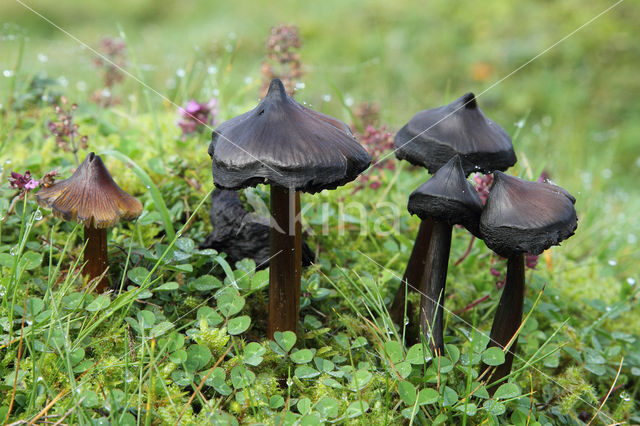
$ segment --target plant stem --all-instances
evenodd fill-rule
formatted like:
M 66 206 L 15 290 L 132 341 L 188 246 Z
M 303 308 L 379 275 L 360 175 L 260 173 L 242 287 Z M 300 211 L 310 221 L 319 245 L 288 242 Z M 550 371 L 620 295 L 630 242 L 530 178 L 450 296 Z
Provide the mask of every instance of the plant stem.
M 402 326 L 404 323 L 405 305 L 407 286 L 410 291 L 416 291 L 420 286 L 426 263 L 429 245 L 431 238 L 433 227 L 433 220 L 429 218 L 421 222 L 411 254 L 403 277 L 395 296 L 391 307 L 389 311 L 391 317 L 394 322 Z M 407 312 L 412 311 L 407 306 Z
M 443 304 L 451 242 L 452 226 L 444 222 L 434 221 L 431 239 L 429 246 L 426 265 L 422 278 L 420 287 L 422 293 L 420 309 L 420 323 L 422 327 L 422 331 L 434 354 L 438 355 L 442 353 L 444 348 L 443 337 Z
M 84 273 L 88 276 L 90 280 L 102 275 L 108 266 L 107 237 L 106 229 L 100 229 L 96 228 L 92 225 L 84 227 L 84 237 L 86 242 L 86 246 L 84 254 L 84 260 L 86 264 L 84 268 Z M 109 282 L 106 274 L 96 286 L 96 292 L 103 293 L 109 286 Z
M 268 334 L 271 339 L 276 331 L 297 331 L 300 300 L 301 266 L 301 227 L 299 218 L 300 206 L 299 193 L 271 184 L 271 197 L 270 204 L 272 220 L 270 231 L 270 254 Z
M 488 347 L 496 346 L 503 348 L 509 343 L 520 326 L 522 319 L 524 299 L 524 285 L 525 277 L 524 254 L 516 254 L 508 258 L 506 282 L 496 312 L 490 335 L 490 339 Z M 501 365 L 496 367 L 490 377 L 490 381 L 494 382 L 501 379 L 510 374 L 517 342 L 515 338 L 512 344 L 505 356 L 505 362 Z M 488 389 L 491 395 L 495 391 L 498 385 Z

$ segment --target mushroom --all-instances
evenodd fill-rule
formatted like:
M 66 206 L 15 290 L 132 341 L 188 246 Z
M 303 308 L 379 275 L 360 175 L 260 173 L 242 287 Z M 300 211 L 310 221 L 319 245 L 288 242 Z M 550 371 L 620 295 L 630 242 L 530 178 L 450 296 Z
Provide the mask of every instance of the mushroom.
M 517 162 L 510 137 L 505 130 L 493 121 L 486 117 L 479 107 L 473 93 L 468 93 L 447 105 L 419 112 L 396 134 L 394 144 L 397 158 L 406 160 L 415 165 L 425 167 L 432 175 L 456 154 L 460 155 L 465 176 L 475 171 L 489 173 L 495 170 L 505 170 Z M 422 220 L 402 281 L 389 312 L 396 323 L 403 324 L 406 294 L 406 287 L 413 290 L 417 289 L 425 269 L 425 264 L 429 242 L 434 224 L 430 219 Z
M 478 224 L 483 205 L 474 188 L 465 176 L 460 157 L 456 154 L 426 182 L 410 195 L 408 205 L 409 212 L 418 215 L 422 220 L 433 220 L 433 229 L 428 250 L 426 264 L 430 272 L 423 274 L 420 285 L 421 292 L 420 319 L 423 334 L 432 347 L 434 354 L 440 354 L 444 348 L 443 337 L 443 303 L 451 241 L 452 226 L 458 224 L 462 225 L 475 235 L 478 231 Z
M 84 225 L 84 237 L 86 245 L 84 252 L 84 273 L 91 279 L 102 276 L 96 287 L 97 291 L 102 292 L 108 288 L 109 282 L 105 271 L 108 266 L 107 240 L 106 229 L 115 226 L 119 220 L 134 220 L 142 213 L 142 205 L 139 201 L 122 190 L 115 182 L 106 168 L 100 157 L 91 152 L 80 165 L 70 178 L 56 182 L 49 187 L 41 189 L 36 195 L 37 203 L 46 208 L 50 208 L 55 216 L 64 220 L 71 221 L 76 220 Z
M 525 277 L 524 272 L 524 263 L 525 253 L 537 255 L 573 235 L 577 226 L 577 218 L 574 206 L 575 198 L 562 188 L 548 183 L 530 182 L 496 171 L 488 198 L 480 219 L 479 231 L 487 246 L 496 253 L 508 259 L 506 281 L 493 322 L 490 337 L 489 347 L 494 346 L 505 348 L 514 337 L 521 323 L 523 310 Z M 498 381 L 510 373 L 516 346 L 516 338 L 506 354 L 504 364 L 496 367 L 491 376 L 492 381 Z
M 240 199 L 238 192 L 216 188 L 211 195 L 211 207 L 209 215 L 213 228 L 213 232 L 207 236 L 204 242 L 200 245 L 200 249 L 211 248 L 227 254 L 227 259 L 232 265 L 245 258 L 254 259 L 257 269 L 262 269 L 269 266 L 269 255 L 270 251 L 269 244 L 270 222 L 268 217 L 248 212 Z M 315 259 L 315 254 L 303 240 L 302 242 L 302 266 L 309 266 Z
M 272 217 L 270 235 L 270 277 L 268 333 L 271 338 L 275 331 L 297 331 L 300 293 L 301 255 L 300 191 L 314 193 L 327 189 L 332 189 L 351 181 L 367 168 L 372 158 L 354 137 L 347 125 L 336 119 L 304 107 L 288 95 L 280 79 L 273 79 L 270 84 L 267 95 L 255 109 L 222 123 L 214 130 L 208 152 L 212 159 L 212 172 L 215 185 L 220 188 L 235 190 L 263 183 L 269 184 L 271 193 L 270 208 Z

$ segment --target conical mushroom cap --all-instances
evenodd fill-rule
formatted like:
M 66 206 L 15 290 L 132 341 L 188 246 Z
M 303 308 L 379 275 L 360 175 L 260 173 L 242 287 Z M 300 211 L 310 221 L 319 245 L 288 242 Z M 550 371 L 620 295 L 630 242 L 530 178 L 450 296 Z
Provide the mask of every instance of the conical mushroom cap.
M 460 157 L 456 154 L 428 180 L 410 195 L 408 205 L 409 212 L 417 215 L 423 219 L 430 217 L 438 221 L 445 222 L 451 225 L 460 224 L 464 226 L 476 236 L 478 232 L 478 222 L 483 208 L 482 203 L 475 189 L 466 178 L 463 170 Z
M 336 119 L 304 107 L 289 96 L 280 80 L 273 79 L 266 96 L 255 109 L 224 122 L 213 131 L 209 152 L 212 159 L 212 171 L 215 185 L 224 189 L 238 189 L 264 183 L 274 184 L 283 187 L 312 193 L 327 189 L 332 189 L 351 181 L 367 168 L 372 158 L 353 136 L 347 125 Z
M 522 253 L 539 254 L 551 246 L 556 245 L 574 234 L 577 224 L 577 217 L 574 205 L 576 199 L 562 188 L 552 184 L 526 181 L 497 171 L 480 220 L 480 233 L 487 246 L 500 255 L 506 257 Z
M 493 121 L 486 117 L 479 107 L 473 93 L 468 93 L 448 105 L 419 112 L 396 134 L 394 143 L 397 158 L 405 159 L 413 164 L 427 168 L 432 175 L 455 154 L 461 155 L 465 176 L 475 171 L 489 173 L 498 170 L 505 170 L 515 164 L 516 160 L 511 139 L 505 130 Z
M 132 220 L 138 217 L 142 211 L 142 205 L 139 201 L 122 190 L 114 181 L 101 159 L 92 152 L 85 159 L 70 178 L 57 182 L 48 188 L 44 188 L 38 191 L 36 195 L 37 202 L 43 207 L 50 208 L 55 216 L 69 221 L 77 220 L 87 227 L 106 228 L 114 226 L 119 220 Z

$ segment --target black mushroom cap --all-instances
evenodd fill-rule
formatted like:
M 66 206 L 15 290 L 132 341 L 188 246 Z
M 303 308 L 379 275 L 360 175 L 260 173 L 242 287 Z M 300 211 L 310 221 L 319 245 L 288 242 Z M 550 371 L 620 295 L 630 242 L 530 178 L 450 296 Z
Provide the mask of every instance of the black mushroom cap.
M 553 184 L 527 181 L 496 171 L 490 192 L 480 220 L 480 233 L 487 246 L 495 252 L 504 257 L 522 253 L 539 254 L 573 235 L 577 226 L 577 217 L 574 205 L 576 199 L 562 188 Z
M 485 116 L 479 107 L 473 93 L 468 93 L 448 105 L 419 112 L 396 134 L 394 143 L 397 158 L 405 159 L 415 165 L 426 167 L 432 175 L 455 154 L 461 155 L 465 176 L 475 171 L 489 173 L 498 170 L 505 170 L 515 164 L 516 158 L 511 139 L 503 128 Z
M 355 138 L 346 124 L 336 119 L 304 107 L 288 95 L 280 79 L 273 79 L 270 84 L 268 93 L 255 109 L 224 122 L 214 130 L 208 152 L 212 158 L 212 170 L 215 186 L 225 189 L 238 189 L 264 183 L 274 184 L 286 188 L 312 193 L 335 188 L 353 180 L 370 165 L 371 157 Z
M 475 189 L 466 178 L 462 166 L 460 157 L 456 154 L 428 180 L 410 195 L 408 205 L 409 213 L 418 215 L 421 219 L 432 218 L 438 221 L 445 222 L 451 225 L 460 224 L 464 226 L 474 235 L 478 235 L 478 223 L 483 208 L 482 203 Z

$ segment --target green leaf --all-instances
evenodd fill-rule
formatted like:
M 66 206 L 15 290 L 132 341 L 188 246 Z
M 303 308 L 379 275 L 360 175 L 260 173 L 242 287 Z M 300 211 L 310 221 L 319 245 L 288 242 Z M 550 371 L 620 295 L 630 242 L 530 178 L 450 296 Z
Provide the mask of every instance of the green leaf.
M 504 404 L 501 402 L 491 399 L 488 400 L 483 403 L 483 409 L 487 411 L 489 413 L 496 416 L 500 416 L 506 412 L 506 408 Z
M 292 349 L 296 342 L 297 337 L 294 333 L 290 331 L 280 332 L 279 331 L 274 333 L 274 339 L 277 344 L 286 352 L 288 352 Z
M 233 391 L 230 386 L 226 383 L 225 378 L 226 380 L 226 375 L 225 370 L 220 367 L 215 368 L 210 377 L 213 388 L 219 393 L 225 396 L 230 395 Z
M 8 253 L 0 253 L 0 265 L 1 265 L 10 269 L 12 269 L 14 265 L 15 257 Z
M 398 363 L 402 361 L 404 357 L 404 353 L 402 345 L 396 341 L 388 341 L 384 343 L 384 348 L 385 352 L 390 359 L 393 364 Z
M 283 397 L 279 395 L 275 395 L 270 398 L 269 403 L 269 407 L 273 410 L 277 409 L 281 407 L 285 404 L 285 401 Z
M 269 280 L 269 272 L 266 268 L 265 270 L 257 271 L 254 275 L 251 280 L 251 290 L 258 290 L 268 286 Z
M 308 413 L 310 413 L 309 412 L 311 408 L 311 402 L 309 398 L 301 398 L 300 400 L 299 398 L 297 405 L 296 405 L 299 412 L 299 413 L 304 415 Z
M 456 391 L 448 386 L 445 386 L 444 391 L 444 400 L 442 405 L 445 406 L 451 406 L 455 404 L 458 400 L 458 395 Z
M 150 311 L 146 310 L 142 310 L 137 313 L 137 319 L 142 329 L 150 329 L 154 324 L 156 319 L 154 313 Z
M 20 265 L 26 270 L 32 270 L 40 266 L 42 262 L 42 255 L 32 251 L 26 251 L 22 256 L 20 260 Z
M 204 292 L 212 290 L 218 288 L 222 287 L 222 282 L 217 278 L 213 276 L 209 275 L 203 275 L 189 283 L 189 288 L 193 288 L 194 290 Z
M 329 377 L 322 380 L 322 384 L 329 387 L 337 389 L 339 389 L 343 387 L 339 382 L 332 378 Z M 302 367 L 297 367 L 299 368 L 303 368 L 304 366 Z
M 405 379 L 411 374 L 412 368 L 411 364 L 409 362 L 405 361 L 395 365 L 395 368 L 398 373 L 404 379 Z
M 212 308 L 207 306 L 204 306 L 199 308 L 197 312 L 197 316 L 198 320 L 202 319 L 202 318 L 206 319 L 210 327 L 214 327 L 219 324 L 223 322 L 223 318 Z
M 176 364 L 180 364 L 184 363 L 187 359 L 187 354 L 186 350 L 182 349 L 179 349 L 170 354 L 169 358 L 171 362 L 172 362 Z
M 438 392 L 434 389 L 430 388 L 426 388 L 421 390 L 420 390 L 417 397 L 417 401 L 418 405 L 432 404 L 438 401 L 440 396 Z
M 455 408 L 457 412 L 458 411 L 464 413 L 469 416 L 474 416 L 477 412 L 477 406 L 473 403 L 468 403 L 466 404 L 461 404 Z
M 85 354 L 85 350 L 83 348 L 79 348 L 75 350 L 71 352 L 70 352 L 69 356 L 70 360 L 72 366 L 77 364 L 84 359 Z
M 176 290 L 179 288 L 179 284 L 176 282 L 168 282 L 161 285 L 154 289 L 154 291 L 171 291 Z
M 313 359 L 313 355 L 314 355 L 312 351 L 308 349 L 302 349 L 291 353 L 290 357 L 293 362 L 297 364 L 304 364 L 308 363 Z
M 505 361 L 505 357 L 504 353 L 501 348 L 495 347 L 491 347 L 486 349 L 486 350 L 482 352 L 482 361 L 486 364 L 490 366 L 497 366 L 503 364 Z
M 339 410 L 339 406 L 338 401 L 332 398 L 328 397 L 323 397 L 316 403 L 314 408 L 318 411 L 323 418 L 328 419 L 334 418 L 338 416 Z
M 421 365 L 431 359 L 429 356 L 426 360 L 425 358 L 423 345 L 419 343 L 412 346 L 407 352 L 406 361 L 414 365 Z
M 221 296 L 218 300 L 218 308 L 223 316 L 228 317 L 232 316 L 236 314 L 244 307 L 245 303 L 245 299 L 241 296 L 230 293 L 226 293 Z
M 243 361 L 245 363 L 254 366 L 258 366 L 263 360 L 262 356 L 267 350 L 260 344 L 256 342 L 251 342 L 244 348 Z
M 516 397 L 520 395 L 520 390 L 518 386 L 512 383 L 505 383 L 500 386 L 494 394 L 494 398 L 499 399 L 507 399 Z
M 211 358 L 211 352 L 206 346 L 202 345 L 191 345 L 187 350 L 187 359 L 184 364 L 185 368 L 188 372 L 194 373 L 201 370 L 207 365 Z
M 96 392 L 88 390 L 81 392 L 78 396 L 78 401 L 82 400 L 82 406 L 88 408 L 92 408 L 101 405 L 100 401 Z
M 168 321 L 163 321 L 154 326 L 153 327 L 150 332 L 150 336 L 157 338 L 157 337 L 161 336 L 174 327 L 174 326 L 175 325 Z
M 355 391 L 360 390 L 367 386 L 367 384 L 371 381 L 373 377 L 372 373 L 366 370 L 362 369 L 356 372 L 352 378 L 348 388 Z
M 231 335 L 237 335 L 242 333 L 246 331 L 249 327 L 251 323 L 251 318 L 246 315 L 245 315 L 231 319 L 228 323 L 227 332 Z
M 246 369 L 242 366 L 235 366 L 231 371 L 231 379 L 234 389 L 241 389 L 246 386 L 250 386 L 255 380 L 255 374 L 251 371 Z
M 194 251 L 195 245 L 194 241 L 192 239 L 185 237 L 181 237 L 176 240 L 175 245 L 178 249 L 186 253 L 191 253 Z
M 360 416 L 369 410 L 369 404 L 365 401 L 357 401 L 350 404 L 345 411 L 345 415 L 349 418 L 355 418 Z
M 111 301 L 108 295 L 98 295 L 85 309 L 90 312 L 97 312 L 106 308 L 110 305 Z
M 138 286 L 142 285 L 149 274 L 149 271 L 143 267 L 135 267 L 127 272 L 127 277 L 134 283 Z
M 400 381 L 398 384 L 398 392 L 401 399 L 406 405 L 411 406 L 415 403 L 416 399 L 416 389 L 414 385 L 407 381 Z
M 302 365 L 295 368 L 294 374 L 297 378 L 302 379 L 308 379 L 316 377 L 320 375 L 321 373 L 313 368 L 305 365 Z
M 335 367 L 335 364 L 331 361 L 318 357 L 314 358 L 314 360 L 316 366 L 320 371 L 324 372 L 328 372 L 332 371 Z

